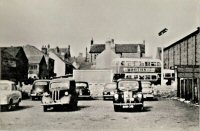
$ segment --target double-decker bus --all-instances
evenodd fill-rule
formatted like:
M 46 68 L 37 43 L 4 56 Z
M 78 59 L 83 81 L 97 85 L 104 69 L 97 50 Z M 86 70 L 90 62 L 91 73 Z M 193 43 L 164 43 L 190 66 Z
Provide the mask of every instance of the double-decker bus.
M 127 78 L 139 80 L 149 81 L 154 84 L 160 84 L 161 70 L 161 60 L 157 59 L 147 58 L 117 58 L 112 61 L 112 68 L 114 76 L 113 79 L 114 80 L 121 78 Z

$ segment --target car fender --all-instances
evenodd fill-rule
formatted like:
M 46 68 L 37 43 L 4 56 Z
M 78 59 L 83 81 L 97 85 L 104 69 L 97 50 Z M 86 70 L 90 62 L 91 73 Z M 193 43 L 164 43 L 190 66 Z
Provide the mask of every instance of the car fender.
M 72 98 L 72 96 L 70 95 L 66 96 L 64 96 L 60 99 L 61 103 L 68 103 L 69 104 Z

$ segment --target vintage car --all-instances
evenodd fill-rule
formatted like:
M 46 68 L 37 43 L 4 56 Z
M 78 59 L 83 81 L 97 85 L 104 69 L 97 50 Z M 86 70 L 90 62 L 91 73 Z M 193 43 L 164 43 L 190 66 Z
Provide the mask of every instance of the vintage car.
M 15 108 L 18 107 L 20 102 L 21 102 L 22 96 L 21 92 L 17 90 L 16 84 L 14 82 L 6 80 L 0 80 L 0 111 L 4 110 L 4 109 L 8 110 L 12 110 L 14 106 Z
M 76 90 L 78 94 L 78 97 L 81 98 L 91 98 L 90 89 L 89 91 L 89 86 L 88 82 L 78 81 L 76 81 Z
M 33 86 L 32 84 L 32 88 L 30 92 L 30 95 L 33 101 L 34 100 L 37 98 L 37 99 L 41 99 L 43 95 L 44 92 L 49 92 L 49 84 L 50 80 L 49 80 L 43 79 L 45 80 L 38 80 L 34 81 Z
M 153 88 L 151 82 L 147 81 L 141 81 L 142 87 L 143 88 L 142 91 L 144 99 L 149 99 L 147 98 L 153 99 L 154 97 L 154 93 Z
M 130 79 L 119 79 L 117 82 L 117 91 L 114 95 L 113 106 L 114 104 L 114 111 L 118 112 L 119 111 L 123 108 L 134 108 L 140 111 L 143 110 L 143 98 L 141 82 L 136 80 Z
M 74 80 L 71 78 L 61 78 L 59 79 L 55 79 L 50 81 L 49 88 L 49 93 L 48 91 L 43 94 L 42 101 L 43 110 L 45 113 L 48 109 L 48 108 L 52 107 L 56 109 L 63 107 L 68 109 L 75 110 L 77 108 L 78 100 L 78 93 L 76 91 L 76 85 L 75 80 Z
M 112 82 L 114 83 L 107 83 L 104 85 L 103 94 L 103 98 L 104 100 L 109 99 L 113 100 L 115 92 L 116 92 L 116 82 Z

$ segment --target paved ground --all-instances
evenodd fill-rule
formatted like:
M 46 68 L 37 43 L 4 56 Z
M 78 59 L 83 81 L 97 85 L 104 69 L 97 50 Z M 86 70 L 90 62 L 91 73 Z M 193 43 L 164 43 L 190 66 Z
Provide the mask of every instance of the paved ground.
M 52 111 L 44 113 L 40 105 L 40 101 L 23 100 L 20 109 L 14 111 L 6 112 L 0 112 L 0 129 L 3 130 L 93 130 L 128 130 L 132 131 L 137 130 L 159 131 L 163 130 L 186 131 L 197 131 L 199 124 L 199 112 L 198 107 L 191 106 L 181 102 L 173 100 L 166 100 L 164 99 L 156 101 L 145 101 L 145 107 L 143 112 L 133 112 L 129 110 L 126 110 L 122 112 L 114 112 L 112 102 L 110 101 L 97 100 L 79 101 L 79 107 L 77 111 Z

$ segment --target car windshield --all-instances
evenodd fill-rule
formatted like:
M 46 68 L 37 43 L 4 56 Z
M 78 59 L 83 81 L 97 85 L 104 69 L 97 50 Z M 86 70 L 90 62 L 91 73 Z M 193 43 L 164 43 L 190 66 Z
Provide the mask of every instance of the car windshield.
M 138 81 L 120 81 L 119 84 L 118 88 L 120 89 L 118 90 L 124 90 L 122 91 L 127 90 L 138 90 L 139 88 L 139 86 Z
M 86 88 L 87 86 L 87 84 L 85 83 L 76 83 L 76 87 L 82 87 Z
M 51 82 L 50 88 L 53 89 L 59 89 L 57 88 L 62 89 L 69 89 L 69 83 L 67 82 L 53 82 L 52 84 Z
M 43 81 L 42 81 L 35 82 L 35 85 L 40 86 L 47 86 L 48 84 L 48 82 Z
M 142 87 L 145 88 L 151 88 L 151 83 L 147 82 L 143 83 L 142 81 Z
M 4 90 L 8 91 L 10 88 L 9 89 L 9 84 L 5 83 L 0 83 L 0 90 Z
M 106 84 L 104 88 L 105 89 L 115 89 L 116 87 L 116 83 L 108 83 L 110 84 Z

